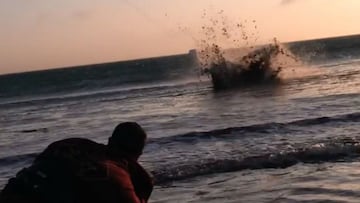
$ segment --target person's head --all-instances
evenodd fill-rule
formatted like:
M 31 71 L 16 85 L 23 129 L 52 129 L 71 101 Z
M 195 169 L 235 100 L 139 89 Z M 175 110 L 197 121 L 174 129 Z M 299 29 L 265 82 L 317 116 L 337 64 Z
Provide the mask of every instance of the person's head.
M 133 158 L 137 159 L 141 155 L 144 148 L 147 136 L 145 132 L 140 125 L 135 122 L 125 122 L 117 125 L 114 130 L 111 137 L 109 138 L 108 145 L 109 149 L 114 152 Z

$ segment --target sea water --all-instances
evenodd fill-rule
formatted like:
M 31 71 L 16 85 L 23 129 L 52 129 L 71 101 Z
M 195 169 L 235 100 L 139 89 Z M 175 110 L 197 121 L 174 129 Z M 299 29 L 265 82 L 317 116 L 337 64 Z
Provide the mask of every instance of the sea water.
M 360 42 L 360 35 L 338 38 L 315 40 L 288 44 L 290 50 L 305 62 L 300 66 L 292 67 L 294 74 L 290 77 L 284 77 L 279 84 L 256 85 L 214 92 L 209 78 L 199 77 L 197 64 L 191 54 L 114 63 L 6 75 L 0 76 L 0 188 L 23 167 L 28 166 L 37 154 L 53 141 L 71 137 L 83 137 L 106 143 L 114 128 L 119 122 L 136 121 L 144 127 L 150 137 L 140 162 L 154 175 L 156 183 L 151 202 L 360 202 Z M 313 48 L 321 46 L 321 53 L 309 54 Z

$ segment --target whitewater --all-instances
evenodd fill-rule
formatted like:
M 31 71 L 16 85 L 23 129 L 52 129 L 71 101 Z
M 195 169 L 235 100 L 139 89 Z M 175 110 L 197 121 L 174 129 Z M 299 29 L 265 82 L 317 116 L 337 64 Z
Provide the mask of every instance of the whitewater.
M 5 75 L 0 76 L 0 188 L 23 167 L 30 165 L 35 156 L 53 141 L 70 137 L 85 137 L 102 143 L 106 142 L 116 124 L 125 121 L 137 121 L 144 127 L 150 137 L 140 162 L 154 175 L 156 185 L 150 202 L 340 202 L 360 202 L 360 127 L 360 41 L 360 35 L 307 41 L 286 44 L 291 51 L 305 62 L 300 66 L 291 67 L 291 76 L 283 77 L 281 83 L 254 85 L 214 92 L 210 78 L 199 76 L 197 64 L 192 53 L 173 56 L 33 72 Z M 321 51 L 314 54 L 308 54 L 320 45 Z

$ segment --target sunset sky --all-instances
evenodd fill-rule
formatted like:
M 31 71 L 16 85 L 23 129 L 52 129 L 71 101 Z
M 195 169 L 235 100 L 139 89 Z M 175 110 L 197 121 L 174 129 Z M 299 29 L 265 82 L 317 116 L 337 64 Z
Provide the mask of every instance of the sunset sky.
M 360 0 L 354 0 L 197 0 L 193 1 L 187 0 L 0 0 L 0 74 L 7 73 L 60 67 L 131 59 L 180 53 L 184 53 L 195 46 L 194 39 L 202 38 L 198 33 L 205 21 L 201 17 L 205 10 L 208 15 L 212 15 L 217 12 L 223 10 L 223 15 L 232 21 L 245 20 L 255 20 L 259 37 L 259 42 L 266 42 L 275 37 L 282 42 L 298 40 L 360 33 L 360 27 L 358 21 L 360 17 Z

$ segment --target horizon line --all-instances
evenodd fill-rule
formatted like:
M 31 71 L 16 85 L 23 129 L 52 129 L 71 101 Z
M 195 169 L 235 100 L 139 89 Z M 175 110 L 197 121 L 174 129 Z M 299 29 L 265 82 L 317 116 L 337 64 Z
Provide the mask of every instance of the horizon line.
M 117 63 L 139 61 L 144 60 L 148 60 L 160 58 L 176 56 L 189 54 L 191 50 L 196 50 L 196 48 L 191 48 L 186 52 L 170 53 L 166 55 L 148 56 L 149 57 L 137 58 L 133 58 L 121 60 L 122 59 L 112 61 L 108 61 L 84 64 L 73 65 L 58 67 L 40 69 L 36 69 L 32 70 L 15 72 L 5 73 L 4 74 L 0 73 L 0 76 L 4 76 L 22 74 L 45 71 L 57 70 L 75 68 L 83 68 L 89 66 L 93 66 L 105 64 L 112 64 Z M 279 42 L 282 44 L 288 44 L 302 42 L 309 42 L 317 40 L 329 40 L 338 38 L 351 37 L 360 36 L 360 32 L 356 34 L 342 35 L 334 36 L 330 36 L 319 38 L 313 38 L 283 42 Z M 233 48 L 228 48 L 231 49 L 235 49 Z M 273 38 L 276 39 L 276 37 Z

